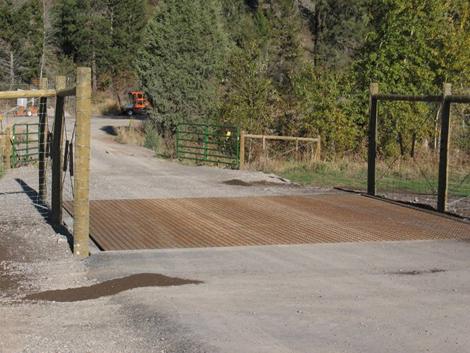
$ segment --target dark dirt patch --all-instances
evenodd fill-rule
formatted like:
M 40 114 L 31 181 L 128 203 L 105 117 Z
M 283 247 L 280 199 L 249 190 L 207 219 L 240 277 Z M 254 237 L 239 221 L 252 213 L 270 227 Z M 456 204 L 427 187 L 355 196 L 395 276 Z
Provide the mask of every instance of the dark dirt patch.
M 448 270 L 442 269 L 432 268 L 434 269 L 426 270 L 416 270 L 402 271 L 402 270 L 395 272 L 391 272 L 388 274 L 397 275 L 419 275 L 436 273 L 445 272 Z
M 176 286 L 190 284 L 199 284 L 203 282 L 199 281 L 170 277 L 164 275 L 151 273 L 141 273 L 107 281 L 89 286 L 74 288 L 70 288 L 63 290 L 53 290 L 36 293 L 27 296 L 23 299 L 30 300 L 57 301 L 58 302 L 72 302 L 85 300 L 96 299 L 101 297 L 114 295 L 126 290 L 143 287 L 159 287 Z
M 4 294 L 19 289 L 20 283 L 23 278 L 22 276 L 16 274 L 12 274 L 8 268 L 8 264 L 5 260 L 9 258 L 7 250 L 3 247 L 0 242 L 0 293 Z
M 222 183 L 227 185 L 242 186 L 246 187 L 257 186 L 275 186 L 279 187 L 280 186 L 288 186 L 292 187 L 293 186 L 298 186 L 296 185 L 297 184 L 272 182 L 264 180 L 259 181 L 247 182 L 244 181 L 239 179 L 230 179 L 232 180 L 227 180 L 222 182 Z M 280 180 L 284 181 L 283 179 Z
M 13 275 L 4 270 L 1 266 L 0 268 L 0 292 L 4 294 L 18 289 L 23 278 L 22 276 L 17 275 Z
M 8 236 L 7 229 L 0 224 L 0 237 L 1 235 L 0 244 L 0 292 L 4 294 L 12 291 L 16 291 L 19 287 L 21 281 L 25 278 L 17 274 L 12 274 L 8 267 L 8 262 L 14 261 L 18 257 L 13 251 L 18 248 L 18 244 L 10 244 L 10 239 Z

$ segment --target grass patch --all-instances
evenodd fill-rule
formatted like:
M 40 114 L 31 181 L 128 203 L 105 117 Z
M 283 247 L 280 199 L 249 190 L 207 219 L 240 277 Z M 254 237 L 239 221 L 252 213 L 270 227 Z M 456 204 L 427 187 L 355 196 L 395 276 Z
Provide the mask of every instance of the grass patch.
M 349 164 L 344 162 L 339 163 L 327 162 L 323 162 L 299 164 L 294 162 L 288 164 L 283 168 L 270 169 L 269 172 L 273 172 L 294 182 L 304 185 L 310 185 L 329 188 L 334 187 L 339 187 L 356 190 L 365 190 L 367 183 L 367 165 L 360 163 Z
M 305 163 L 272 161 L 264 164 L 263 171 L 275 173 L 281 176 L 299 184 L 328 188 L 337 187 L 359 191 L 365 191 L 367 187 L 367 163 L 362 161 L 343 159 L 337 161 Z M 414 161 L 402 161 L 391 166 L 384 163 L 377 163 L 376 178 L 377 192 L 382 193 L 399 193 L 436 195 L 438 183 L 438 166 L 432 162 L 418 166 Z M 466 168 L 455 169 L 449 168 L 449 195 L 457 197 L 468 197 L 470 193 L 470 169 Z
M 163 136 L 159 134 L 157 130 L 151 122 L 146 122 L 144 125 L 144 129 L 145 139 L 144 146 L 155 151 L 156 155 L 159 157 L 167 159 L 172 159 L 176 158 L 175 141 L 175 137 L 168 134 Z

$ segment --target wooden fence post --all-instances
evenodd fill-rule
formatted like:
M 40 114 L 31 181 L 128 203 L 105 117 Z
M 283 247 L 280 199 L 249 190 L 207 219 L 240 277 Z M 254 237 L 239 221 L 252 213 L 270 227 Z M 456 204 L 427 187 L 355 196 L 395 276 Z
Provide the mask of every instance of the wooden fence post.
M 11 168 L 11 151 L 12 153 L 11 144 L 11 131 L 10 127 L 5 128 L 4 143 L 4 152 L 3 150 L 4 155 L 3 157 L 4 169 L 6 170 Z
M 47 142 L 47 97 L 40 97 L 39 102 L 39 110 L 38 114 L 39 122 L 39 145 L 38 149 L 39 155 L 39 201 L 44 204 L 47 200 L 46 160 Z M 40 82 L 40 90 L 46 90 L 48 85 L 47 78 L 42 78 Z
M 75 145 L 76 165 L 74 179 L 74 199 L 73 203 L 74 221 L 74 253 L 76 256 L 85 257 L 89 255 L 89 179 L 90 157 L 90 130 L 91 108 L 91 68 L 79 67 L 77 70 L 76 95 L 76 141 Z
M 374 196 L 376 193 L 376 156 L 377 144 L 376 140 L 377 130 L 377 105 L 378 101 L 375 96 L 379 93 L 378 83 L 370 83 L 370 98 L 369 123 L 369 127 L 368 156 L 368 167 L 367 190 L 367 194 Z
M 243 129 L 240 133 L 240 139 L 239 150 L 240 148 L 239 155 L 239 170 L 244 169 L 245 159 L 245 132 Z
M 451 95 L 451 85 L 446 83 L 443 85 L 443 100 L 441 110 L 441 128 L 440 145 L 439 168 L 438 191 L 437 210 L 440 212 L 446 212 L 447 208 L 448 188 L 448 153 L 449 147 L 450 125 L 451 103 L 450 101 L 446 100 L 446 96 Z
M 321 157 L 321 139 L 319 135 L 317 138 L 317 142 L 314 142 L 314 143 L 316 146 L 316 148 L 314 156 L 314 160 L 316 161 L 320 161 Z M 313 152 L 313 144 L 312 146 L 312 154 Z
M 61 225 L 63 216 L 62 209 L 63 198 L 62 191 L 62 178 L 63 174 L 62 169 L 62 154 L 63 136 L 64 114 L 64 97 L 56 96 L 56 100 L 54 124 L 53 138 L 51 151 L 52 159 L 52 176 L 51 199 L 51 210 L 52 208 L 51 220 L 53 225 L 57 226 Z M 55 80 L 55 86 L 56 90 L 66 89 L 66 76 L 57 76 Z

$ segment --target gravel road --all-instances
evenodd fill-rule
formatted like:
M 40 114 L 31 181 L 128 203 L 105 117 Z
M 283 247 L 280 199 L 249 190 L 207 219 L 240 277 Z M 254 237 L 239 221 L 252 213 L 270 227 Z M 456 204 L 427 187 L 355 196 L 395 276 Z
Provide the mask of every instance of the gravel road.
M 194 352 L 267 352 L 271 353 L 314 352 L 469 352 L 470 260 L 470 243 L 465 241 L 425 241 L 333 244 L 109 252 L 98 253 L 83 261 L 72 258 L 66 236 L 57 234 L 43 218 L 40 207 L 32 202 L 37 185 L 37 169 L 21 168 L 11 171 L 0 180 L 0 352 Z M 127 119 L 94 118 L 92 122 L 92 158 L 91 199 L 310 194 L 332 191 L 298 187 L 271 175 L 206 167 L 193 167 L 154 158 L 152 152 L 140 147 L 117 144 L 106 131 L 107 126 L 127 125 Z M 61 302 L 24 300 L 26 295 L 71 288 L 112 288 L 111 292 L 98 298 L 86 290 L 89 300 L 68 302 L 65 291 L 32 296 L 39 298 L 60 298 Z M 151 273 L 168 284 L 147 286 L 140 280 L 145 273 Z M 255 186 L 227 185 L 231 179 L 246 182 L 263 181 Z M 72 292 L 70 301 L 80 298 L 81 290 Z M 113 282 L 122 285 L 123 291 L 113 289 Z M 140 279 L 130 286 L 125 278 Z M 173 281 L 181 285 L 165 286 Z

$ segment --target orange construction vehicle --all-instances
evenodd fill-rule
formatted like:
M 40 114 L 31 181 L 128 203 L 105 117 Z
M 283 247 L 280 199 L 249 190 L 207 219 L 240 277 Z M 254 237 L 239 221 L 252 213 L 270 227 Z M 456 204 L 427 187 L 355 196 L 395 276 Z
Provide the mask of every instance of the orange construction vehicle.
M 127 105 L 123 107 L 123 113 L 129 116 L 136 114 L 145 114 L 148 107 L 149 107 L 149 103 L 145 96 L 144 91 L 135 90 L 137 91 L 129 91 L 128 94 L 129 101 Z

